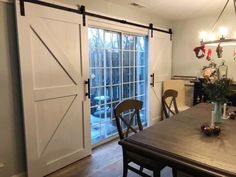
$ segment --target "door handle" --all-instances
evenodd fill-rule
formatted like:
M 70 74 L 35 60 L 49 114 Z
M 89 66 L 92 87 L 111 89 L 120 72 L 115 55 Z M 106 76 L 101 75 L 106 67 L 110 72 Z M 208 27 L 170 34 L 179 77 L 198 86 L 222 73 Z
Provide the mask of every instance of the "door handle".
M 87 86 L 88 93 L 87 91 L 85 94 L 86 97 L 87 95 L 90 100 L 90 80 L 89 78 L 86 82 L 85 80 L 85 83 Z
M 155 85 L 155 77 L 153 76 L 155 76 L 153 72 L 150 76 L 151 78 L 151 82 L 150 84 L 153 88 Z

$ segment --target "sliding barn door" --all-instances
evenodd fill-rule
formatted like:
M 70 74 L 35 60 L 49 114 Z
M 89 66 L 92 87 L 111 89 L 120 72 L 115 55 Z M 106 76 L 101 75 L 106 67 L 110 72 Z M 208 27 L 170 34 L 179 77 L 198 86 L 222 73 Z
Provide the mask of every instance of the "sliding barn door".
M 89 109 L 89 101 L 85 96 L 86 87 L 84 83 L 88 76 L 87 41 L 87 29 L 83 27 L 81 15 L 25 2 L 25 16 L 21 16 L 19 2 L 16 0 L 16 9 L 19 45 L 21 80 L 22 88 L 26 145 L 28 177 L 41 177 L 82 158 L 90 154 L 91 150 L 90 146 Z
M 162 85 L 163 81 L 171 78 L 172 60 L 172 42 L 170 39 L 170 35 L 165 33 L 161 33 L 156 31 L 153 31 L 153 37 L 149 37 L 149 78 L 150 76 L 149 82 L 150 80 L 149 89 L 149 109 L 150 125 L 154 124 L 155 123 L 161 119 L 162 115 L 162 107 L 161 103 L 162 89 Z

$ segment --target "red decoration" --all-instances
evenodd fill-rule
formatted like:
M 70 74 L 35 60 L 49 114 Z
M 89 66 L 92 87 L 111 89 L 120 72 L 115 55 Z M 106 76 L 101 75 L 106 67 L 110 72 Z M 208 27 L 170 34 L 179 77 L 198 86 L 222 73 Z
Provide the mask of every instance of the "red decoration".
M 197 58 L 200 59 L 204 57 L 205 56 L 206 48 L 205 50 L 205 45 L 201 45 L 201 46 L 194 48 L 194 50 L 192 51 L 194 51 Z
M 234 60 L 236 61 L 236 50 L 235 48 L 233 55 Z
M 212 57 L 212 49 L 209 48 L 207 51 L 207 55 L 206 60 L 210 61 Z

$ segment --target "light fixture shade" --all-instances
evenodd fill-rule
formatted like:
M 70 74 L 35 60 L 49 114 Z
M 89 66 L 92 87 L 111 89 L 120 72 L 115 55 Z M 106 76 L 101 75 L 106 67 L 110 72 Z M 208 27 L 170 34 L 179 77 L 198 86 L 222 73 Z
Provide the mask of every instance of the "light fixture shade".
M 228 34 L 228 28 L 223 26 L 219 28 L 219 33 L 221 36 L 222 37 L 226 37 Z

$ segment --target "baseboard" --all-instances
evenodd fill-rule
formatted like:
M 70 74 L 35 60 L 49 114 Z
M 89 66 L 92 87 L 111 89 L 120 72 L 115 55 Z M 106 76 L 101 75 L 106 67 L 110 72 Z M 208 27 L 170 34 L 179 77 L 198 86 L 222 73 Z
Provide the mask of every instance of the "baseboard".
M 18 174 L 16 174 L 10 177 L 27 177 L 26 174 L 26 172 L 22 172 Z

